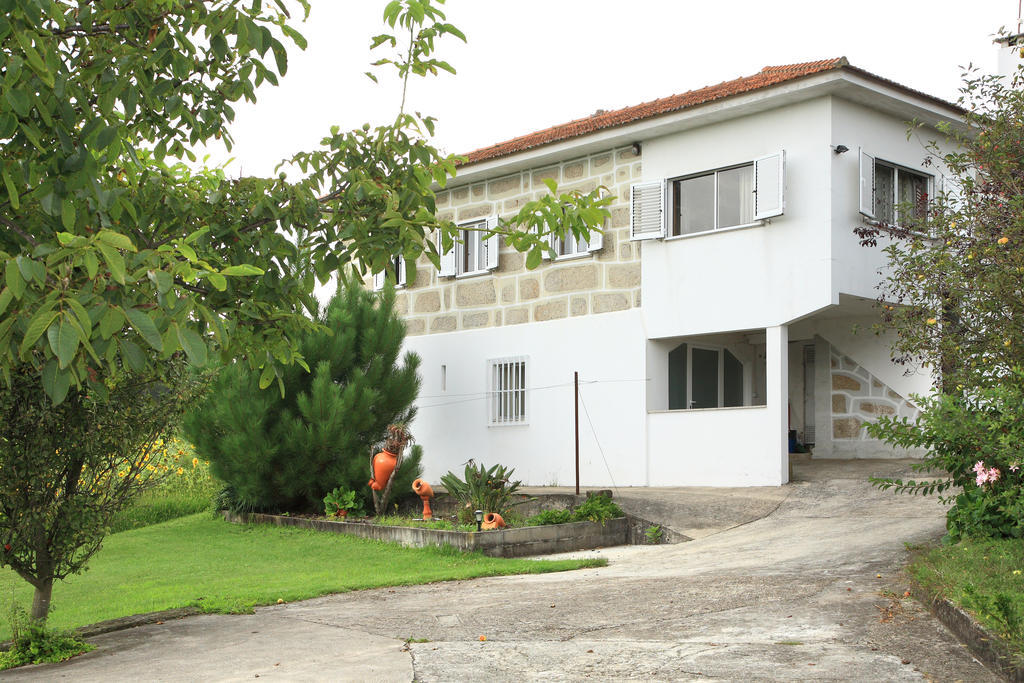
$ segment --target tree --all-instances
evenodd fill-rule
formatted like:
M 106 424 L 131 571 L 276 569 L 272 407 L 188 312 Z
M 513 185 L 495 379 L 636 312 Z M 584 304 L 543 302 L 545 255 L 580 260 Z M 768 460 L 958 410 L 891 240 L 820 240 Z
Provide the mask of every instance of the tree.
M 894 361 L 929 368 L 948 394 L 1011 380 L 1013 368 L 1024 368 L 1024 88 L 1024 76 L 1020 71 L 1009 85 L 994 77 L 966 73 L 960 103 L 964 108 L 964 129 L 944 128 L 955 151 L 943 153 L 934 142 L 928 145 L 928 162 L 940 162 L 949 172 L 945 179 L 946 190 L 931 198 L 930 207 L 906 206 L 900 211 L 900 224 L 857 229 L 865 244 L 874 246 L 880 234 L 894 238 L 885 249 L 890 269 L 881 286 L 882 325 L 895 329 Z
M 962 129 L 944 128 L 955 150 L 944 154 L 935 143 L 928 144 L 929 158 L 948 169 L 947 190 L 932 198 L 930 206 L 904 206 L 900 212 L 901 225 L 858 230 L 866 244 L 874 245 L 882 233 L 894 239 L 886 248 L 890 270 L 881 287 L 882 324 L 896 331 L 894 361 L 929 369 L 941 391 L 934 396 L 916 397 L 923 414 L 916 420 L 885 417 L 866 427 L 871 435 L 899 446 L 927 448 L 927 456 L 915 469 L 950 476 L 926 481 L 874 480 L 879 486 L 912 493 L 954 493 L 946 524 L 953 540 L 967 535 L 1024 536 L 1024 504 L 1020 413 L 1024 392 L 1024 88 L 1024 71 L 1019 71 L 1009 84 L 996 77 L 966 73 L 961 98 L 966 126 Z
M 107 384 L 108 400 L 98 400 L 90 393 L 73 389 L 64 401 L 55 407 L 42 390 L 39 377 L 26 365 L 12 372 L 12 386 L 0 394 L 0 559 L 34 587 L 32 619 L 47 618 L 54 581 L 81 571 L 99 548 L 112 516 L 129 504 L 136 495 L 159 479 L 146 468 L 149 456 L 172 431 L 199 385 L 182 362 L 173 363 L 165 374 L 174 379 L 174 384 L 124 377 L 121 382 Z
M 290 161 L 305 175 L 292 182 L 287 177 L 227 179 L 221 170 L 198 166 L 190 147 L 222 140 L 230 149 L 234 102 L 256 100 L 256 88 L 286 74 L 288 44 L 303 48 L 306 41 L 294 27 L 291 10 L 308 17 L 309 0 L 141 0 L 135 3 L 85 0 L 0 0 L 0 369 L 5 405 L 14 405 L 35 386 L 55 405 L 78 400 L 115 412 L 121 388 L 159 382 L 173 387 L 181 358 L 203 367 L 212 355 L 259 370 L 258 389 L 285 388 L 283 369 L 294 363 L 308 371 L 298 340 L 316 326 L 314 288 L 347 264 L 364 273 L 394 270 L 394 256 L 404 257 L 411 278 L 420 255 L 438 265 L 437 233 L 445 249 L 458 237 L 457 227 L 435 215 L 435 190 L 454 176 L 458 158 L 438 152 L 429 142 L 434 119 L 404 112 L 404 102 L 392 124 L 346 132 L 333 129 L 316 151 L 297 153 Z M 373 38 L 374 46 L 395 47 L 401 54 L 377 63 L 395 68 L 402 80 L 453 69 L 433 56 L 436 39 L 462 36 L 431 0 L 394 0 L 385 6 L 384 19 L 391 32 Z M 609 199 L 596 190 L 588 195 L 555 192 L 530 203 L 496 229 L 535 265 L 549 233 L 587 235 L 606 219 Z M 12 519 L 34 507 L 11 492 L 45 489 L 61 465 L 54 452 L 36 447 L 30 423 L 3 445 L 26 458 L 26 466 L 4 472 L 11 484 L 0 492 Z M 60 519 L 89 548 L 103 536 L 99 517 L 83 515 Z M 102 419 L 99 407 L 81 414 L 83 422 Z M 128 440 L 112 457 L 133 458 Z M 75 443 L 71 434 L 65 446 L 51 444 L 69 455 Z M 54 515 L 71 515 L 71 507 L 56 505 Z
M 162 361 L 181 350 L 198 366 L 214 351 L 261 369 L 260 387 L 283 386 L 281 366 L 303 362 L 296 339 L 310 328 L 314 286 L 350 262 L 362 272 L 394 270 L 394 256 L 403 256 L 411 278 L 421 254 L 438 265 L 437 232 L 448 249 L 459 234 L 454 225 L 435 216 L 434 190 L 454 176 L 458 159 L 429 145 L 434 120 L 405 112 L 405 100 L 393 124 L 344 132 L 333 129 L 317 151 L 297 153 L 290 161 L 305 175 L 297 182 L 281 177 L 229 180 L 217 169 L 193 169 L 178 160 L 195 158 L 189 146 L 222 140 L 229 146 L 234 101 L 255 101 L 257 87 L 286 74 L 288 42 L 304 48 L 304 38 L 292 27 L 289 7 L 309 14 L 308 0 L 221 0 L 216 3 L 170 0 L 124 3 L 63 0 L 0 0 L 0 226 L 0 258 L 5 276 L 0 294 L 0 374 L 8 384 L 13 370 L 27 364 L 41 376 L 46 393 L 58 404 L 73 387 L 87 386 L 102 395 L 105 375 L 159 371 Z M 454 69 L 432 55 L 437 38 L 462 36 L 431 0 L 394 0 L 386 5 L 384 20 L 392 31 L 373 38 L 374 47 L 393 47 L 401 52 L 376 64 L 394 67 L 402 80 Z M 606 219 L 608 199 L 597 190 L 587 195 L 553 193 L 527 205 L 497 229 L 536 265 L 550 231 L 586 235 Z
M 324 495 L 339 486 L 354 490 L 369 504 L 368 463 L 374 444 L 383 439 L 389 423 L 410 421 L 416 412 L 412 406 L 419 389 L 419 357 L 409 352 L 398 363 L 405 334 L 404 322 L 393 311 L 394 289 L 389 286 L 379 294 L 369 293 L 355 277 L 343 279 L 337 293 L 317 319 L 319 327 L 300 338 L 298 348 L 311 367 L 310 373 L 295 365 L 281 369 L 286 395 L 259 391 L 260 372 L 238 362 L 223 368 L 207 393 L 185 420 L 185 434 L 210 463 L 213 473 L 232 488 L 241 508 L 276 511 L 322 512 Z M 407 491 L 419 473 L 417 459 L 408 459 L 396 478 L 397 491 Z

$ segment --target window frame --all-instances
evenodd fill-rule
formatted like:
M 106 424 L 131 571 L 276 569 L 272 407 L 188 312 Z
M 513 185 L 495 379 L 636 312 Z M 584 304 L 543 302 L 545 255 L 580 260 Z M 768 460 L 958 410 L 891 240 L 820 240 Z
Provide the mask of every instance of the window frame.
M 437 240 L 438 249 L 441 255 L 441 260 L 438 277 L 467 278 L 486 274 L 498 268 L 500 244 L 499 235 L 495 234 L 484 238 L 485 233 L 495 229 L 499 221 L 496 215 L 490 216 L 463 222 L 456 225 L 459 231 L 458 237 L 450 250 L 442 252 L 441 237 L 439 233 Z M 472 244 L 474 249 L 472 269 L 467 269 L 467 251 Z
M 522 355 L 487 359 L 486 364 L 487 406 L 487 427 L 508 427 L 529 425 L 529 371 L 530 365 L 529 356 Z M 512 373 L 516 372 L 516 366 L 521 372 L 521 376 L 501 375 L 503 366 L 512 366 Z M 514 413 L 512 419 L 507 419 L 507 412 L 511 409 Z M 514 384 L 510 387 L 504 385 L 511 379 Z
M 780 150 L 735 163 L 630 185 L 630 241 L 639 241 L 655 239 L 668 240 L 682 239 L 732 230 L 766 226 L 775 217 L 783 216 L 786 211 L 786 149 Z M 689 233 L 676 233 L 675 189 L 678 182 L 711 175 L 713 179 L 713 228 Z M 750 222 L 720 227 L 720 174 L 734 169 L 751 167 L 752 180 L 751 187 L 752 201 Z
M 407 284 L 405 260 L 403 256 L 399 255 L 391 257 L 390 261 L 396 275 L 395 288 L 400 289 L 405 288 Z M 388 271 L 385 269 L 373 275 L 373 290 L 378 291 L 383 290 Z
M 686 344 L 685 359 L 685 406 L 673 410 L 716 410 L 741 407 L 760 407 L 752 405 L 747 384 L 748 374 L 751 370 L 748 363 L 734 353 L 726 346 L 688 342 L 682 342 Z M 716 406 L 712 406 L 699 408 L 693 407 L 693 380 L 694 376 L 693 365 L 693 352 L 695 348 L 704 351 L 714 352 L 717 357 L 716 369 Z M 739 363 L 741 387 L 741 403 L 737 406 L 725 406 L 726 388 L 725 356 L 727 352 Z
M 760 224 L 764 221 L 756 219 L 756 196 L 756 172 L 755 161 L 730 165 L 681 176 L 670 177 L 666 181 L 667 186 L 666 199 L 669 221 L 666 227 L 666 239 L 685 237 L 712 233 L 724 230 L 747 227 Z M 692 232 L 682 233 L 676 231 L 679 223 L 676 202 L 677 193 L 676 188 L 678 183 L 708 176 L 713 176 L 713 197 L 712 201 L 713 209 L 713 228 Z M 749 168 L 751 175 L 751 221 L 725 226 L 719 225 L 720 215 L 720 188 L 719 175 L 724 172 L 741 168 Z
M 926 201 L 924 211 L 930 205 L 935 195 L 938 180 L 936 176 L 917 169 L 878 157 L 860 148 L 859 152 L 860 180 L 859 212 L 872 224 L 902 227 L 902 222 L 896 218 L 901 203 L 898 199 L 899 191 L 900 174 L 905 173 L 923 179 L 926 183 Z M 893 171 L 892 189 L 891 220 L 878 216 L 877 177 L 877 169 L 880 165 Z M 864 191 L 864 186 L 868 180 L 864 167 L 865 159 L 869 159 L 871 164 L 870 185 L 870 214 L 866 211 Z

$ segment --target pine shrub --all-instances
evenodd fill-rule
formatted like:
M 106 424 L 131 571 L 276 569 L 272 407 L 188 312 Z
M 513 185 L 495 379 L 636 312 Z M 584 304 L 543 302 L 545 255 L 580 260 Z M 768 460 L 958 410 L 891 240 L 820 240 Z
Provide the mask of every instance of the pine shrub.
M 199 406 L 185 420 L 185 431 L 201 457 L 210 460 L 212 473 L 230 487 L 233 507 L 253 510 L 322 512 L 324 495 L 340 486 L 358 491 L 369 509 L 370 459 L 390 423 L 411 421 L 420 382 L 417 374 L 420 358 L 409 352 L 399 361 L 406 326 L 393 310 L 394 292 L 392 286 L 377 294 L 365 290 L 357 279 L 343 277 L 337 293 L 315 319 L 319 326 L 302 338 L 299 349 L 310 371 L 294 363 L 280 369 L 284 395 L 273 386 L 260 390 L 261 370 L 241 361 L 223 368 Z M 395 474 L 394 494 L 403 495 L 420 472 L 418 448 Z

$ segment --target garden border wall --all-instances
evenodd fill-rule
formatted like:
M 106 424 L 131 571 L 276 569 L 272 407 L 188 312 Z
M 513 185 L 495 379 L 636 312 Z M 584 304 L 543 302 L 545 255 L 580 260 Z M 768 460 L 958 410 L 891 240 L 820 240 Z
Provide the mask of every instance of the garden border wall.
M 235 523 L 257 523 L 296 527 L 357 536 L 370 539 L 392 542 L 411 547 L 441 546 L 446 544 L 464 551 L 480 551 L 487 556 L 508 558 L 582 550 L 629 544 L 630 525 L 626 517 L 607 520 L 604 525 L 588 521 L 488 531 L 468 532 L 410 527 L 387 526 L 356 522 L 347 522 L 256 513 L 235 513 L 224 511 L 225 520 Z

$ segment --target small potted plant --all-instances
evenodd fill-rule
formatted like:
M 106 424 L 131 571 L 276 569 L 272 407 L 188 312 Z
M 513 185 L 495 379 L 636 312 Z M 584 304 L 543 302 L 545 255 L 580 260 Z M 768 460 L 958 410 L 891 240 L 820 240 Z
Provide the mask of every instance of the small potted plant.
M 343 487 L 338 487 L 329 493 L 324 497 L 325 515 L 330 516 L 344 520 L 350 512 L 358 511 L 362 512 L 362 502 L 357 499 L 355 490 L 348 490 Z

